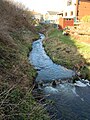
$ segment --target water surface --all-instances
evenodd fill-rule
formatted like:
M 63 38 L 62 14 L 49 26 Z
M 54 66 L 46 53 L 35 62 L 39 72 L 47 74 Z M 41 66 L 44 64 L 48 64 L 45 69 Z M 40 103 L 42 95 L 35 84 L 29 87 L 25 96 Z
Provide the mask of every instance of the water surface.
M 31 64 L 34 65 L 35 69 L 37 69 L 38 75 L 36 79 L 37 82 L 43 81 L 44 85 L 41 89 L 46 95 L 50 95 L 45 99 L 52 101 L 52 104 L 49 104 L 48 108 L 47 106 L 47 109 L 51 116 L 55 116 L 51 118 L 53 119 L 51 120 L 90 120 L 90 84 L 88 80 L 84 80 L 78 81 L 74 84 L 66 82 L 65 84 L 65 82 L 61 84 L 57 84 L 56 86 L 52 86 L 52 81 L 57 80 L 59 80 L 64 81 L 62 80 L 73 79 L 71 78 L 75 75 L 74 71 L 68 69 L 60 65 L 55 64 L 46 54 L 43 47 L 42 42 L 44 39 L 44 35 L 40 34 L 41 38 L 33 43 L 32 48 L 32 50 L 30 54 L 29 59 Z
M 37 79 L 36 77 L 36 81 L 44 81 L 46 82 L 58 79 L 64 79 L 71 78 L 75 75 L 74 71 L 68 69 L 60 65 L 58 65 L 54 63 L 53 62 L 45 52 L 44 48 L 42 44 L 42 42 L 45 37 L 44 35 L 40 34 L 41 35 L 41 39 L 38 40 L 34 42 L 33 41 L 32 50 L 29 57 L 30 62 L 34 65 L 37 70 L 38 74 Z

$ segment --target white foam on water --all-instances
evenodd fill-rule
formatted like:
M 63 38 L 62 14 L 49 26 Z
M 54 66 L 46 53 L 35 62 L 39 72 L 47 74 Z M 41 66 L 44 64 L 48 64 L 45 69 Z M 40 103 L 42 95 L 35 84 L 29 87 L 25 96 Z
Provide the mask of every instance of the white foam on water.
M 78 97 L 80 97 L 76 92 L 75 86 L 74 88 L 73 86 L 72 92 Z
M 77 82 L 73 84 L 76 86 L 82 87 L 86 87 L 88 85 L 86 84 L 85 84 L 80 81 L 75 81 Z
M 89 83 L 89 80 L 85 79 L 87 80 L 83 80 L 88 83 Z
M 44 91 L 47 93 L 54 93 L 54 94 L 59 92 L 57 89 L 50 86 L 48 86 L 44 88 Z
M 60 92 L 59 90 L 61 89 L 61 93 L 62 91 L 65 95 L 66 94 L 70 97 L 75 97 L 75 96 L 80 98 L 82 102 L 83 101 L 85 100 L 81 97 L 79 96 L 81 95 L 77 94 L 76 89 L 74 85 L 70 83 L 65 83 L 67 84 L 61 84 L 59 85 L 60 87 L 58 91 Z M 85 84 L 81 84 L 80 82 L 77 83 L 81 86 L 87 86 Z
M 90 86 L 90 84 L 88 83 L 85 84 L 88 86 Z
M 59 86 L 57 88 L 59 92 L 72 97 L 76 96 L 77 97 L 81 97 L 76 93 L 76 89 L 75 86 L 71 83 L 65 83 L 63 84 L 59 84 Z
M 85 101 L 83 100 L 85 99 L 81 98 L 80 97 L 81 101 Z

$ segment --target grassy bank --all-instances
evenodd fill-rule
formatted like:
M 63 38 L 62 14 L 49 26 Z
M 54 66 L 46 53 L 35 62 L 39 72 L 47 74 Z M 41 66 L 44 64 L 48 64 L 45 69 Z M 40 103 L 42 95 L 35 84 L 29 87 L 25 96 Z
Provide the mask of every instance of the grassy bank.
M 72 37 L 70 36 L 64 36 L 61 31 L 60 31 L 56 29 L 52 29 L 48 31 L 47 30 L 46 39 L 44 42 L 45 49 L 47 53 L 51 58 L 54 62 L 62 65 L 70 69 L 72 69 L 76 71 L 79 76 L 83 78 L 87 78 L 90 79 L 90 45 L 83 43 L 79 42 Z
M 30 52 L 31 48 L 32 42 L 39 37 L 33 24 L 32 25 L 33 22 L 31 18 L 32 15 L 31 12 L 24 9 L 20 5 L 16 5 L 8 0 L 1 0 L 0 3 L 0 74 L 0 120 L 48 120 L 49 118 L 47 114 L 45 109 L 43 108 L 41 104 L 36 102 L 32 95 L 33 83 L 37 74 L 32 65 L 31 66 L 28 60 L 28 53 Z

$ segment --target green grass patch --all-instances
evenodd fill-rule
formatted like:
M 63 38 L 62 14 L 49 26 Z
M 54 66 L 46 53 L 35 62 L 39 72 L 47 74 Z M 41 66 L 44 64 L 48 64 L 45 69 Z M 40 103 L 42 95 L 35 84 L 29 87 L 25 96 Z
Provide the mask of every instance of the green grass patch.
M 90 79 L 90 68 L 89 70 L 90 66 L 90 46 L 86 44 L 79 42 L 72 37 L 68 35 L 68 36 L 63 35 L 62 32 L 62 31 L 56 29 L 52 29 L 49 31 L 47 31 L 47 35 L 46 40 L 42 43 L 44 43 L 45 49 L 47 53 L 53 61 L 57 63 L 58 64 L 60 64 L 70 69 L 75 69 L 76 71 L 81 73 L 81 77 L 83 78 L 87 78 Z

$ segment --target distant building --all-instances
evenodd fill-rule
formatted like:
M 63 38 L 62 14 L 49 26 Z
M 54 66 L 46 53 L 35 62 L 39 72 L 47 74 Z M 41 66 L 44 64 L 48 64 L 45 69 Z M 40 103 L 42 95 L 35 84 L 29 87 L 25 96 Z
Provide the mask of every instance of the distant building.
M 34 19 L 35 19 L 39 21 L 39 22 L 42 21 L 43 21 L 43 15 L 40 13 L 33 11 L 32 10 L 33 18 Z
M 77 0 L 64 0 L 66 1 L 65 4 L 65 9 L 63 11 L 62 19 L 60 16 L 59 21 L 59 29 L 62 29 L 68 26 L 74 26 L 74 21 L 78 20 L 77 19 L 77 9 L 76 11 L 77 7 Z
M 47 12 L 44 17 L 44 21 L 47 23 L 50 23 L 57 24 L 58 22 L 59 17 L 58 19 L 59 16 L 57 14 L 60 12 L 52 11 L 47 11 Z

